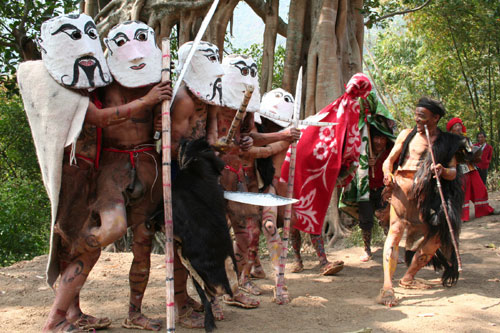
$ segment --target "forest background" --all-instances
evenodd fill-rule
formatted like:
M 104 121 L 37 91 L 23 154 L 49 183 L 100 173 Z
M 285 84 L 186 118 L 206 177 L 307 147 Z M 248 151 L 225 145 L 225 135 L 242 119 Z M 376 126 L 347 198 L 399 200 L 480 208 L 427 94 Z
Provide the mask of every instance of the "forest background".
M 261 89 L 265 91 L 278 87 L 294 92 L 297 68 L 302 64 L 320 70 L 309 70 L 305 78 L 305 96 L 303 116 L 314 113 L 339 96 L 353 71 L 362 70 L 371 77 L 379 97 L 397 120 L 398 130 L 412 125 L 412 112 L 416 101 L 423 95 L 433 96 L 443 101 L 448 113 L 440 124 L 443 128 L 449 118 L 457 116 L 462 118 L 473 142 L 478 131 L 486 131 L 488 141 L 494 148 L 494 156 L 490 169 L 497 170 L 500 162 L 498 145 L 500 138 L 500 3 L 496 0 L 372 0 L 362 1 L 334 0 L 288 1 L 289 16 L 277 16 L 279 0 L 249 0 L 244 2 L 266 23 L 263 44 L 254 44 L 244 49 L 233 46 L 232 27 L 239 23 L 231 19 L 239 0 L 223 0 L 219 6 L 226 10 L 218 11 L 217 23 L 223 22 L 222 29 L 212 29 L 210 40 L 224 46 L 224 54 L 241 53 L 252 55 L 257 61 L 261 70 Z M 90 0 L 85 1 L 65 0 L 46 1 L 32 0 L 4 1 L 0 8 L 0 266 L 6 266 L 47 252 L 50 221 L 50 206 L 41 178 L 30 130 L 16 83 L 16 69 L 19 62 L 41 58 L 34 41 L 43 21 L 59 14 L 77 11 L 84 11 L 99 19 L 101 38 L 105 35 L 106 21 L 123 20 L 125 11 L 129 17 L 147 20 L 150 25 L 160 13 L 171 20 L 157 26 L 157 34 L 170 35 L 174 51 L 178 45 L 193 38 L 199 26 L 200 19 L 212 1 L 200 0 L 171 1 L 167 0 Z M 321 16 L 332 11 L 333 7 L 338 13 L 337 25 L 330 29 L 321 25 Z M 321 66 L 337 67 L 337 60 L 340 70 L 334 79 L 322 76 Z M 337 45 L 324 38 L 336 39 L 340 50 L 345 43 L 350 54 L 331 53 L 328 47 Z M 354 31 L 349 34 L 355 41 L 343 41 L 342 33 L 350 29 Z M 286 45 L 276 45 L 277 34 L 287 37 Z M 498 186 L 498 176 L 491 177 L 492 186 Z M 302 31 L 294 30 L 296 24 L 302 24 Z M 362 45 L 356 53 L 355 43 Z M 329 59 L 320 62 L 325 53 Z M 341 12 L 341 6 L 349 8 Z

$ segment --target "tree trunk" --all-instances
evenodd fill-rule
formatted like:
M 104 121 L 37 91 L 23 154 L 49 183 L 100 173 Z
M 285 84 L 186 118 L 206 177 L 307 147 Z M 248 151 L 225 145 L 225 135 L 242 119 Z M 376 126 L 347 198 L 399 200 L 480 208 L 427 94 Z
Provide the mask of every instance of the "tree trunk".
M 278 27 L 279 7 L 279 0 L 267 0 L 266 5 L 266 15 L 264 36 L 263 43 L 263 52 L 261 73 L 260 92 L 261 96 L 266 92 L 272 90 L 274 63 L 274 54 Z
M 302 65 L 306 70 L 305 81 L 303 85 L 305 100 L 303 104 L 304 116 L 308 116 L 316 113 L 343 93 L 344 86 L 355 73 L 362 71 L 363 18 L 359 10 L 364 5 L 362 0 L 349 1 L 345 0 L 311 0 L 306 8 L 304 2 L 291 0 L 287 45 L 283 83 L 283 89 L 294 92 L 298 68 Z M 307 50 L 307 54 L 303 54 L 303 50 Z

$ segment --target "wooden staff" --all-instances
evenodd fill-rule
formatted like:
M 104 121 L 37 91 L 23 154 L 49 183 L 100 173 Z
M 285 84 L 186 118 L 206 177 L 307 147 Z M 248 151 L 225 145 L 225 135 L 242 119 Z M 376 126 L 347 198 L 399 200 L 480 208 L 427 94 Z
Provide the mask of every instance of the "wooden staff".
M 253 93 L 254 89 L 254 85 L 247 85 L 243 100 L 238 111 L 237 111 L 229 129 L 227 136 L 221 139 L 216 145 L 216 149 L 223 151 L 227 150 L 228 146 L 232 141 L 236 133 L 236 131 L 244 117 L 245 116 L 247 107 Z
M 278 275 L 278 282 L 276 288 L 276 297 L 281 299 L 282 295 L 285 278 L 285 271 L 288 252 L 288 245 L 290 230 L 292 211 L 292 204 L 288 204 L 285 209 L 283 232 L 282 247 Z M 297 142 L 295 140 L 291 145 L 288 183 L 287 184 L 287 198 L 293 198 L 294 179 L 295 175 L 296 151 Z M 299 123 L 302 87 L 302 66 L 299 71 L 296 87 L 295 100 L 293 119 L 293 124 L 296 129 Z
M 166 332 L 175 332 L 174 283 L 174 257 L 173 234 L 172 202 L 171 183 L 171 119 L 170 112 L 171 100 L 163 100 L 161 109 L 162 115 L 162 175 L 163 187 L 164 209 L 165 231 L 166 238 L 165 245 L 166 279 Z M 162 74 L 161 81 L 164 82 L 170 80 L 170 42 L 169 38 L 162 38 Z
M 453 227 L 450 220 L 446 203 L 442 190 L 440 179 L 436 169 L 434 167 L 434 171 L 436 179 L 437 185 L 441 200 L 444 210 L 446 219 L 449 229 L 451 236 L 452 242 L 457 256 L 458 266 L 458 271 L 461 272 L 462 270 L 462 263 L 460 254 L 458 248 L 458 244 L 456 240 Z M 425 129 L 426 136 L 428 143 L 433 165 L 436 166 L 435 156 L 432 149 L 432 145 L 427 125 L 424 125 Z

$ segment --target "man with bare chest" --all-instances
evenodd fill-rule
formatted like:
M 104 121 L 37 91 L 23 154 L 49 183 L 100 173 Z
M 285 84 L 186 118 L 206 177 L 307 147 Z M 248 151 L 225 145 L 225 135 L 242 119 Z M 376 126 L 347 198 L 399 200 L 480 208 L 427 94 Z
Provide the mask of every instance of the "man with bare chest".
M 148 319 L 141 312 L 142 301 L 149 276 L 151 244 L 155 231 L 147 222 L 162 200 L 162 193 L 160 167 L 161 161 L 154 148 L 153 132 L 154 115 L 159 116 L 160 104 L 142 109 L 119 124 L 106 127 L 102 131 L 102 150 L 99 163 L 96 191 L 96 208 L 101 220 L 101 225 L 90 230 L 86 238 L 85 246 L 99 248 L 112 243 L 122 237 L 126 232 L 128 226 L 132 227 L 133 235 L 132 250 L 134 257 L 129 275 L 130 291 L 129 315 L 121 325 L 126 328 L 139 328 L 157 331 L 161 329 L 161 321 Z M 132 102 L 143 103 L 143 97 L 151 88 L 151 84 L 159 82 L 161 73 L 161 52 L 155 44 L 154 31 L 142 22 L 125 22 L 111 29 L 105 42 L 109 50 L 108 63 L 115 82 L 103 90 L 101 99 L 105 107 L 119 107 Z M 165 84 L 161 86 L 171 94 L 171 89 Z
M 190 64 L 185 63 L 188 54 L 194 42 L 187 42 L 180 47 L 178 53 L 179 58 L 178 73 L 186 66 L 188 66 L 182 83 L 173 102 L 171 110 L 172 123 L 171 128 L 172 152 L 172 181 L 176 176 L 179 170 L 178 157 L 178 151 L 181 140 L 191 140 L 205 138 L 212 145 L 216 139 L 216 129 L 215 106 L 221 104 L 221 78 L 224 73 L 219 61 L 219 52 L 218 47 L 208 42 L 201 41 L 197 46 Z M 204 318 L 199 312 L 203 311 L 203 306 L 190 297 L 187 292 L 187 286 L 188 272 L 181 262 L 176 249 L 174 253 L 174 281 L 176 313 L 176 321 L 182 326 L 189 328 L 204 328 Z M 218 304 L 213 304 L 214 317 L 218 320 L 223 320 L 222 310 Z M 161 119 L 157 119 L 155 126 L 157 130 L 161 130 Z
M 412 289 L 428 289 L 430 285 L 415 278 L 416 273 L 432 259 L 435 267 L 444 268 L 443 285 L 454 285 L 458 278 L 458 271 L 456 255 L 452 249 L 448 227 L 442 211 L 441 201 L 435 190 L 436 181 L 433 175 L 434 169 L 440 177 L 444 194 L 447 202 L 457 201 L 459 207 L 455 207 L 453 203 L 447 207 L 453 224 L 460 225 L 460 214 L 454 214 L 457 209 L 459 213 L 463 197 L 463 193 L 457 172 L 455 155 L 461 144 L 457 136 L 441 132 L 437 126 L 439 120 L 445 113 L 445 109 L 440 102 L 424 97 L 419 100 L 415 112 L 416 128 L 403 130 L 398 137 L 394 146 L 383 165 L 384 183 L 392 188 L 389 232 L 384 247 L 383 261 L 384 267 L 384 284 L 377 299 L 378 303 L 391 307 L 399 303 L 392 288 L 392 279 L 398 260 L 398 246 L 405 229 L 408 231 L 406 245 L 408 270 L 399 282 L 400 287 Z M 437 165 L 433 165 L 424 126 L 427 126 Z M 460 228 L 455 228 L 456 233 Z

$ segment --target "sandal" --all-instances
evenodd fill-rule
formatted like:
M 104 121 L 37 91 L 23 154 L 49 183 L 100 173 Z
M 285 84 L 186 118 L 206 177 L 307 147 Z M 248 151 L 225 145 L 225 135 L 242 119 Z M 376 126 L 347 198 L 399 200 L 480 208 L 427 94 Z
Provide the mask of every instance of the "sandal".
M 399 280 L 399 286 L 406 289 L 421 289 L 419 290 L 427 289 L 431 289 L 432 285 L 426 281 L 421 279 L 414 279 L 409 281 L 405 281 L 401 280 Z
M 379 295 L 377 296 L 376 301 L 379 304 L 385 305 L 389 307 L 390 307 L 394 306 L 398 304 L 399 300 L 400 299 L 396 298 L 395 293 L 393 288 L 389 289 L 386 290 L 382 288 L 380 291 Z
M 304 267 L 302 261 L 296 261 L 292 264 L 291 268 L 291 272 L 294 273 L 299 273 L 303 271 L 304 269 Z
M 180 324 L 180 326 L 187 328 L 204 328 L 204 316 L 198 313 L 193 311 L 193 308 L 189 307 L 185 313 L 181 315 L 180 315 L 176 318 L 175 322 Z
M 344 267 L 344 262 L 342 261 L 337 261 L 332 263 L 330 262 L 323 266 L 322 265 L 321 271 L 321 275 L 326 276 L 327 276 L 333 275 L 341 271 Z
M 237 293 L 232 299 L 229 295 L 224 295 L 223 298 L 223 302 L 228 305 L 235 306 L 247 309 L 251 309 L 256 308 L 260 305 L 260 302 L 258 301 L 248 297 L 241 293 Z
M 257 264 L 253 266 L 252 267 L 250 274 L 250 277 L 256 279 L 265 279 L 266 277 L 266 275 L 261 265 L 262 264 Z
M 95 330 L 104 329 L 110 326 L 111 324 L 111 320 L 107 317 L 101 318 L 97 318 L 93 316 L 85 314 L 82 313 L 80 317 L 73 324 L 81 329 L 86 330 L 90 330 L 94 329 Z
M 243 281 L 240 287 L 239 286 L 240 290 L 241 290 L 246 292 L 252 295 L 257 296 L 261 295 L 262 293 L 261 289 L 254 283 L 252 281 L 248 280 L 247 279 L 244 283 Z
M 130 329 L 148 330 L 155 331 L 160 331 L 162 326 L 162 321 L 160 320 L 151 319 L 147 317 L 141 313 L 137 313 L 131 318 L 125 318 L 122 324 L 122 327 Z

